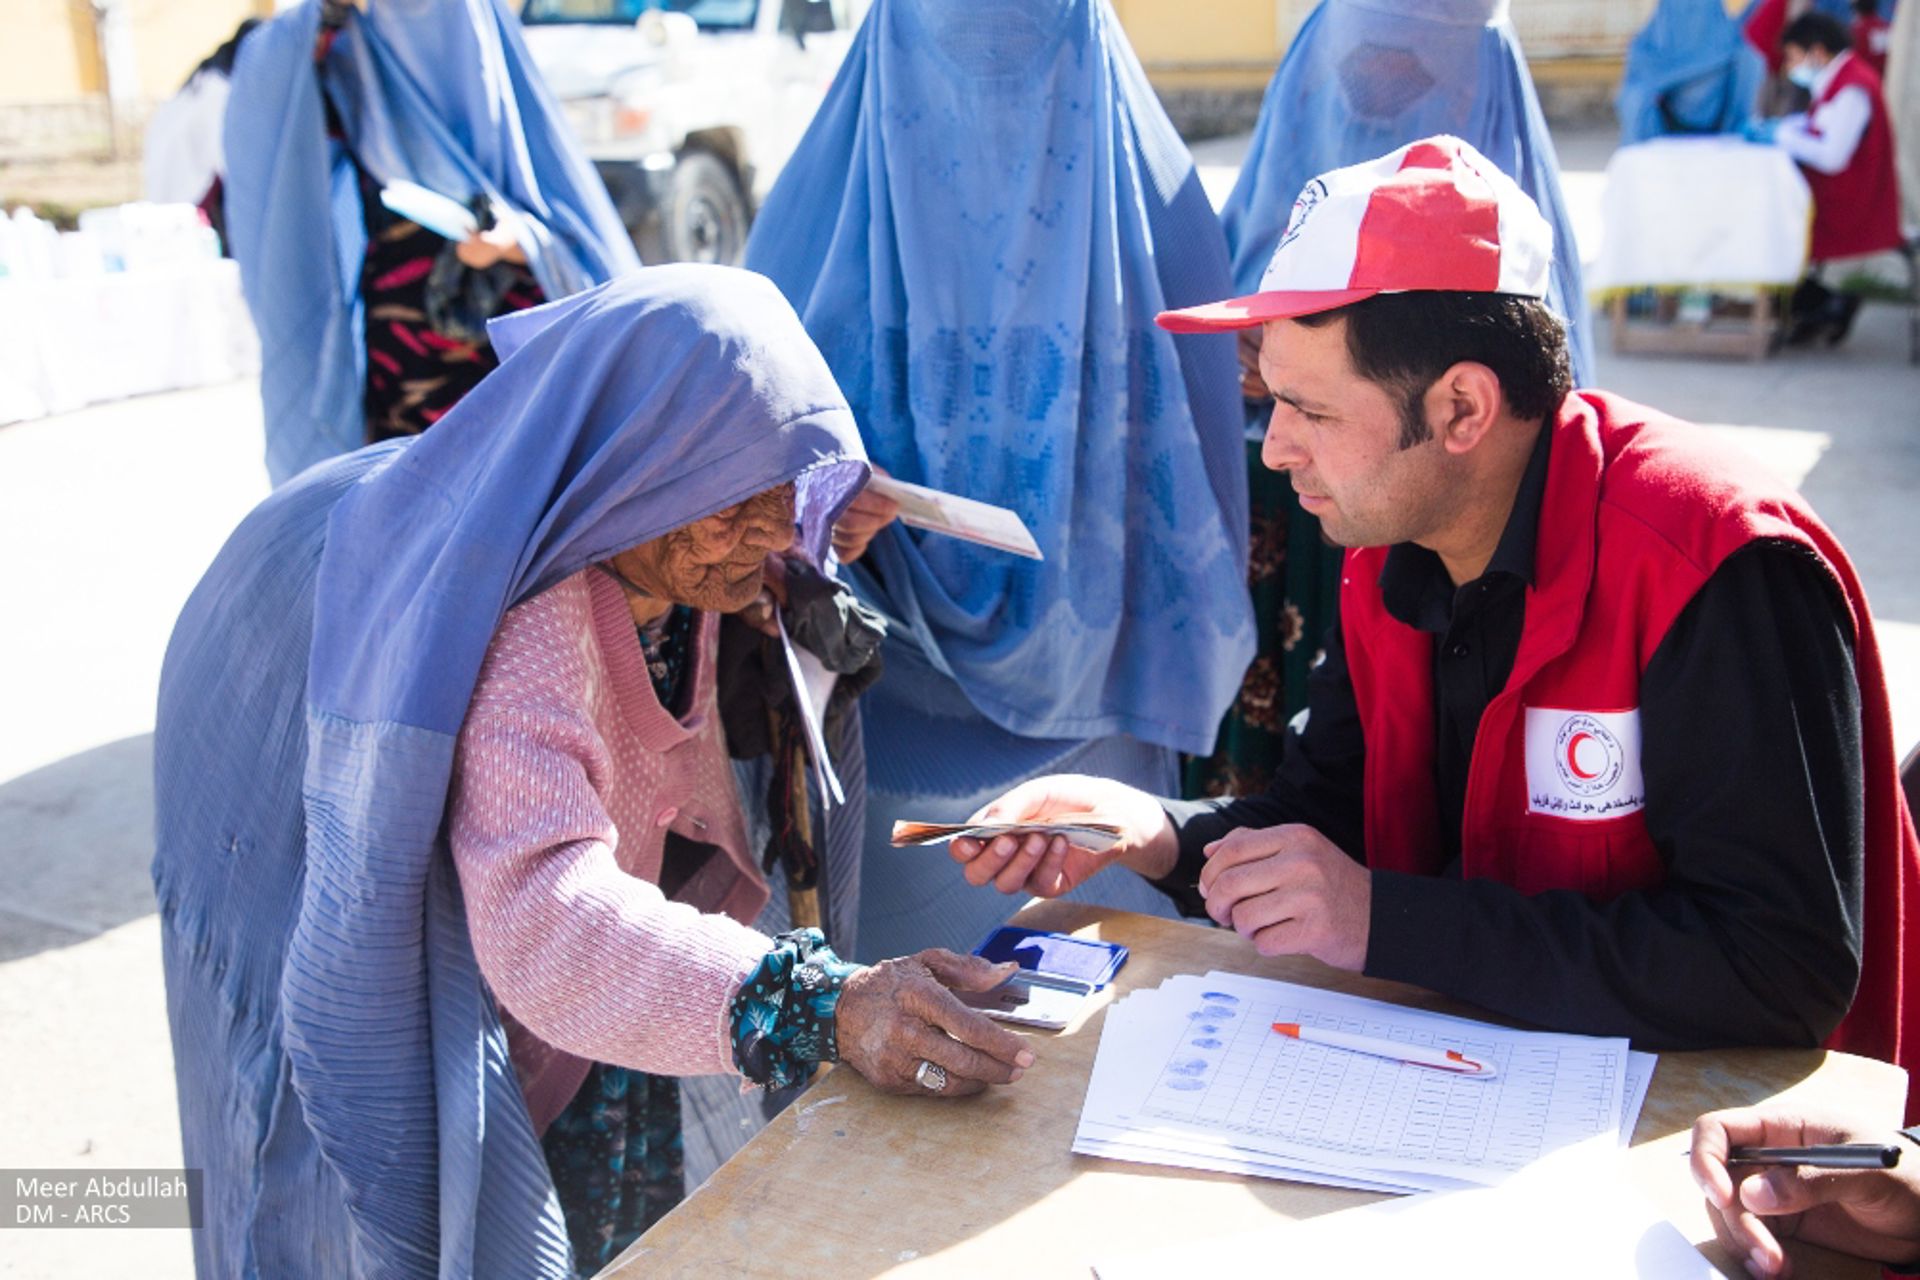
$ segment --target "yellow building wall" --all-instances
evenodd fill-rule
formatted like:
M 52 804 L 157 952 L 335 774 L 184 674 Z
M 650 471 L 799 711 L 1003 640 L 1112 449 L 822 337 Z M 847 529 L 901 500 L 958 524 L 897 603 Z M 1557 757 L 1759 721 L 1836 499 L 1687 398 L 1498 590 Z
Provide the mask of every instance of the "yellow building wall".
M 89 0 L 0 0 L 0 22 L 5 28 L 0 43 L 0 104 L 57 104 L 103 95 L 106 83 Z M 125 97 L 151 102 L 169 97 L 202 59 L 227 38 L 246 16 L 271 16 L 274 0 L 111 0 L 125 9 L 131 37 L 134 86 Z
M 1111 1 L 1133 48 L 1155 84 L 1163 88 L 1260 88 L 1267 82 L 1293 29 L 1279 26 L 1289 0 L 1115 0 Z
M 1235 89 L 1263 85 L 1317 0 L 1111 0 L 1130 41 L 1148 73 L 1159 87 Z M 1627 43 L 1651 15 L 1657 0 L 1512 0 L 1509 13 L 1522 47 L 1542 81 L 1617 78 Z M 1730 11 L 1737 11 L 1745 0 L 1724 0 Z
M 273 0 L 138 0 L 118 0 L 130 9 L 139 80 L 139 98 L 151 101 L 164 99 L 172 94 L 206 56 L 231 36 L 239 24 L 246 17 L 271 17 L 274 11 Z
M 1262 88 L 1298 27 L 1319 0 L 1111 0 L 1127 36 L 1149 74 L 1161 88 Z M 0 39 L 0 104 L 69 102 L 105 93 L 105 80 L 88 0 L 2 0 L 5 39 Z M 245 16 L 271 16 L 276 0 L 109 0 L 125 8 L 132 33 L 135 86 L 129 97 L 154 103 L 171 95 L 197 63 L 228 37 Z M 1649 16 L 1657 0 L 1516 0 L 1511 15 L 1525 51 L 1547 81 L 1584 74 L 1616 75 L 1626 42 Z M 1743 0 L 1724 0 L 1732 10 Z
M 104 78 L 95 47 L 91 13 L 83 0 L 5 0 L 3 17 L 5 38 L 0 40 L 0 103 L 43 103 L 67 101 L 103 92 Z

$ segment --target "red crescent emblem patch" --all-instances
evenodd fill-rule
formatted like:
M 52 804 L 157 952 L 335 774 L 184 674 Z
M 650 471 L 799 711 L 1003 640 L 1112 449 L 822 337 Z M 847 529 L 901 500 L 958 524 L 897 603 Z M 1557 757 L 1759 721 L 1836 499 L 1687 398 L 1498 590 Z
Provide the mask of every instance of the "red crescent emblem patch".
M 1584 780 L 1590 780 L 1599 776 L 1598 771 L 1589 771 L 1582 768 L 1578 759 L 1579 748 L 1582 743 L 1592 740 L 1591 735 L 1585 732 L 1577 732 L 1569 739 L 1566 750 L 1566 756 L 1568 767 L 1575 775 Z
M 1639 710 L 1589 711 L 1527 707 L 1526 746 L 1528 813 L 1545 814 L 1574 821 L 1603 821 L 1639 811 L 1645 803 L 1639 755 Z

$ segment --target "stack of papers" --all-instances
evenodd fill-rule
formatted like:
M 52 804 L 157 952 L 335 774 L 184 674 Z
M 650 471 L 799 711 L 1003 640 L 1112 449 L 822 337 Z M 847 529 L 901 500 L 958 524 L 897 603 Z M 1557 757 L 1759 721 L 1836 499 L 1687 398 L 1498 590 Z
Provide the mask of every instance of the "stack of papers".
M 1093 852 L 1103 852 L 1118 843 L 1122 835 L 1120 827 L 1097 820 L 1093 815 L 1069 815 L 1053 822 L 1042 824 L 994 823 L 952 824 L 906 821 L 895 821 L 891 834 L 891 844 L 896 847 L 943 843 L 962 836 L 988 841 L 1000 835 L 1064 835 L 1075 845 Z
M 1494 1184 L 1553 1152 L 1597 1139 L 1618 1147 L 1628 1143 L 1652 1074 L 1654 1056 L 1630 1051 L 1626 1040 L 1520 1031 L 1286 983 L 1215 971 L 1204 976 L 1183 975 L 1131 994 L 1109 1008 L 1072 1150 L 1081 1154 L 1386 1192 L 1446 1190 Z M 1283 1036 L 1271 1030 L 1277 1022 L 1453 1051 L 1494 1064 L 1494 1074 L 1479 1078 Z
M 1144 1252 L 1094 1260 L 1097 1280 L 1182 1280 L 1199 1275 L 1214 1280 L 1263 1280 L 1276 1275 L 1402 1278 L 1411 1270 L 1430 1275 L 1463 1275 L 1478 1280 L 1623 1280 L 1716 1280 L 1720 1274 L 1658 1210 L 1635 1191 L 1617 1153 L 1610 1161 L 1604 1152 L 1582 1148 L 1556 1153 L 1497 1187 L 1390 1200 L 1233 1236 L 1182 1240 Z

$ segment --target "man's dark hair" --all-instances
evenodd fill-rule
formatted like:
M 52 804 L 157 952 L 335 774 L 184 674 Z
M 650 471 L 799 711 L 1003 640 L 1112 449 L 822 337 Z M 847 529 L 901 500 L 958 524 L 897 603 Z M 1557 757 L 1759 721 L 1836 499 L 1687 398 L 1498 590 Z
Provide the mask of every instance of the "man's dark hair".
M 1852 49 L 1851 33 L 1838 19 L 1822 12 L 1807 12 L 1787 23 L 1779 41 L 1783 48 L 1790 45 L 1805 49 L 1820 47 L 1835 57 Z
M 1879 0 L 1852 0 L 1851 9 L 1857 15 L 1867 18 L 1877 18 L 1879 13 Z
M 1347 321 L 1346 346 L 1354 369 L 1364 378 L 1380 385 L 1399 401 L 1403 450 L 1432 438 L 1422 405 L 1424 394 L 1447 369 L 1462 361 L 1486 365 L 1497 377 L 1510 412 L 1523 419 L 1546 422 L 1556 415 L 1572 386 L 1566 327 L 1541 300 L 1489 292 L 1410 291 L 1384 294 L 1334 310 L 1297 318 L 1299 323 L 1316 329 L 1342 317 Z

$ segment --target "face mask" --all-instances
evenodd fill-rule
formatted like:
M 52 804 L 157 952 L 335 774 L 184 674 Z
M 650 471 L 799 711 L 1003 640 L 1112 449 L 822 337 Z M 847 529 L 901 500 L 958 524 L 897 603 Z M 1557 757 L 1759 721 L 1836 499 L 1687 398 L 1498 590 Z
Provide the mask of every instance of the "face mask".
M 1812 93 L 1821 71 L 1809 61 L 1803 60 L 1787 71 L 1787 78 L 1795 85 Z

